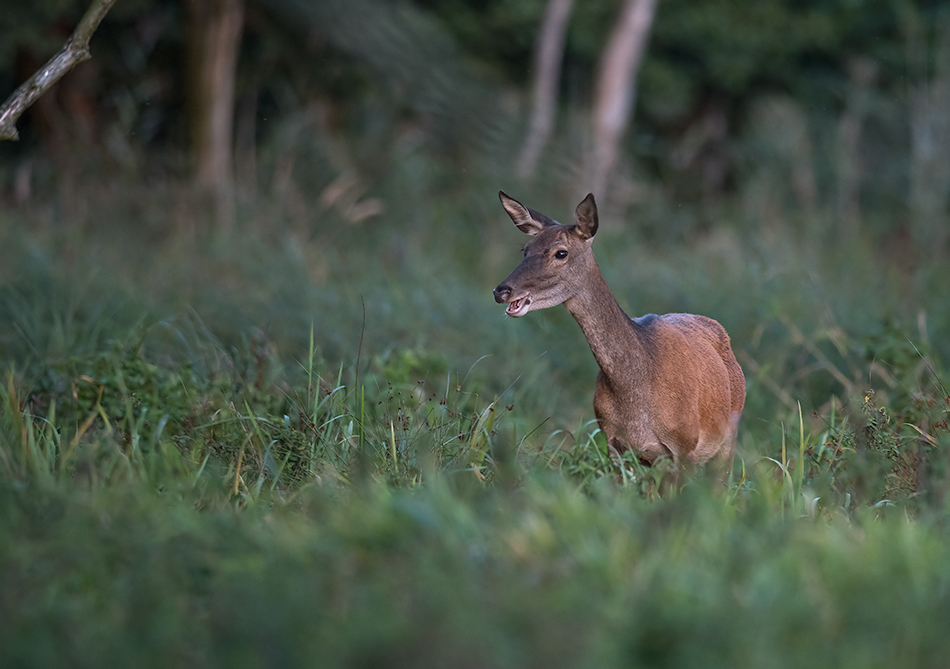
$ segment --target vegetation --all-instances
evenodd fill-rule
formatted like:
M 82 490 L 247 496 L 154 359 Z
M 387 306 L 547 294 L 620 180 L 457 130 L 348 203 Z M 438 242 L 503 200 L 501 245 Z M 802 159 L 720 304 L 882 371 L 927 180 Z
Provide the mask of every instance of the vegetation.
M 71 72 L 47 109 L 22 117 L 20 145 L 0 145 L 0 662 L 4 666 L 692 666 L 937 667 L 950 650 L 943 621 L 950 612 L 950 374 L 950 267 L 945 243 L 948 153 L 920 149 L 941 145 L 943 58 L 936 27 L 922 39 L 921 70 L 901 45 L 938 7 L 899 3 L 903 27 L 845 19 L 868 3 L 767 3 L 761 11 L 795 18 L 788 41 L 744 31 L 742 49 L 788 50 L 767 59 L 737 56 L 707 3 L 661 2 L 639 99 L 641 108 L 595 243 L 604 276 L 629 314 L 690 310 L 723 322 L 748 378 L 748 398 L 732 480 L 723 492 L 696 471 L 672 488 L 663 470 L 607 451 L 590 409 L 596 367 L 581 333 L 562 308 L 506 320 L 489 291 L 518 262 L 521 237 L 497 204 L 498 188 L 564 220 L 586 191 L 580 167 L 586 112 L 575 82 L 596 56 L 595 37 L 609 20 L 610 3 L 596 2 L 572 23 L 559 125 L 537 177 L 519 182 L 513 175 L 525 108 L 523 69 L 531 46 L 503 36 L 539 18 L 544 3 L 484 3 L 483 13 L 454 2 L 389 3 L 395 28 L 437 36 L 425 52 L 441 69 L 430 86 L 401 72 L 395 57 L 367 61 L 368 46 L 311 29 L 303 3 L 249 3 L 239 78 L 232 226 L 217 227 L 215 205 L 190 180 L 173 55 L 183 38 L 177 3 L 118 2 L 93 41 L 94 60 Z M 15 3 L 37 50 L 68 1 L 38 9 Z M 292 44 L 326 66 L 309 74 Z M 0 56 L 29 51 L 5 33 Z M 719 113 L 727 119 L 725 134 L 709 133 Z M 63 98 L 78 112 L 64 121 Z

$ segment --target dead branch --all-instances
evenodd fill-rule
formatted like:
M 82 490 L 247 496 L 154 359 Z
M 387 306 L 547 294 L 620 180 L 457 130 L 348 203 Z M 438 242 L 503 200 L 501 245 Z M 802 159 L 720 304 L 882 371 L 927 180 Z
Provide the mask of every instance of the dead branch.
M 96 29 L 116 0 L 93 0 L 91 5 L 62 49 L 18 88 L 14 92 L 0 107 L 0 140 L 17 140 L 19 136 L 16 127 L 16 122 L 24 111 L 28 108 L 54 84 L 77 64 L 90 58 L 89 42 Z

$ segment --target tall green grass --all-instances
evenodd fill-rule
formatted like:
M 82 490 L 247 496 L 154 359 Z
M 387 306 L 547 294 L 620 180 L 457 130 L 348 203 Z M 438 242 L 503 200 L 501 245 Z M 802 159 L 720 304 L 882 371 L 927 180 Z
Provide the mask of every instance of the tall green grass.
M 204 478 L 204 486 L 190 487 L 179 478 L 116 482 L 96 489 L 75 485 L 40 492 L 33 488 L 0 484 L 0 589 L 6 621 L 0 630 L 3 663 L 19 666 L 186 663 L 193 666 L 289 664 L 419 666 L 626 666 L 645 663 L 666 666 L 940 666 L 946 653 L 948 553 L 945 523 L 934 518 L 909 523 L 903 513 L 865 507 L 817 518 L 781 512 L 765 492 L 746 489 L 734 495 L 713 495 L 699 483 L 687 486 L 675 496 L 650 502 L 633 490 L 604 479 L 584 492 L 564 476 L 535 474 L 513 486 L 486 487 L 470 477 L 435 476 L 420 488 L 396 488 L 379 480 L 344 486 L 306 486 L 287 501 L 266 493 L 251 501 L 234 501 L 218 476 Z

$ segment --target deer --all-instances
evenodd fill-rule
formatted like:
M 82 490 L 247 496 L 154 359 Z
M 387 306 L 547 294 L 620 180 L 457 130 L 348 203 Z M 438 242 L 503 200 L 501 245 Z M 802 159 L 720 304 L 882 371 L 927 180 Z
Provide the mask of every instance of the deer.
M 502 206 L 519 230 L 533 238 L 524 246 L 522 262 L 493 290 L 495 302 L 506 304 L 505 314 L 517 318 L 535 310 L 564 305 L 580 327 L 599 367 L 593 404 L 595 416 L 611 450 L 619 454 L 631 448 L 642 464 L 651 466 L 663 457 L 672 458 L 674 477 L 683 469 L 711 462 L 724 477 L 732 468 L 738 424 L 746 398 L 745 377 L 732 349 L 729 335 L 721 324 L 709 317 L 685 313 L 651 314 L 630 319 L 614 298 L 595 260 L 591 245 L 598 228 L 598 211 L 591 193 L 575 209 L 573 225 L 564 225 L 528 207 L 499 190 Z

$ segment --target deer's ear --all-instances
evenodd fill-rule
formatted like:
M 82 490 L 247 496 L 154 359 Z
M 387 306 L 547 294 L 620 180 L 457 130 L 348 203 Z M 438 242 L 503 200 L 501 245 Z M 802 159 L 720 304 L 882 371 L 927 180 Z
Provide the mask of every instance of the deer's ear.
M 589 193 L 586 197 L 577 207 L 575 211 L 575 221 L 577 225 L 577 229 L 584 239 L 591 239 L 595 234 L 598 227 L 598 216 L 596 204 L 592 193 Z
M 557 223 L 533 210 L 526 207 L 516 200 L 507 195 L 503 191 L 499 191 L 499 198 L 504 208 L 516 226 L 523 232 L 529 235 L 534 236 L 538 235 L 543 229 L 551 225 L 557 225 Z

